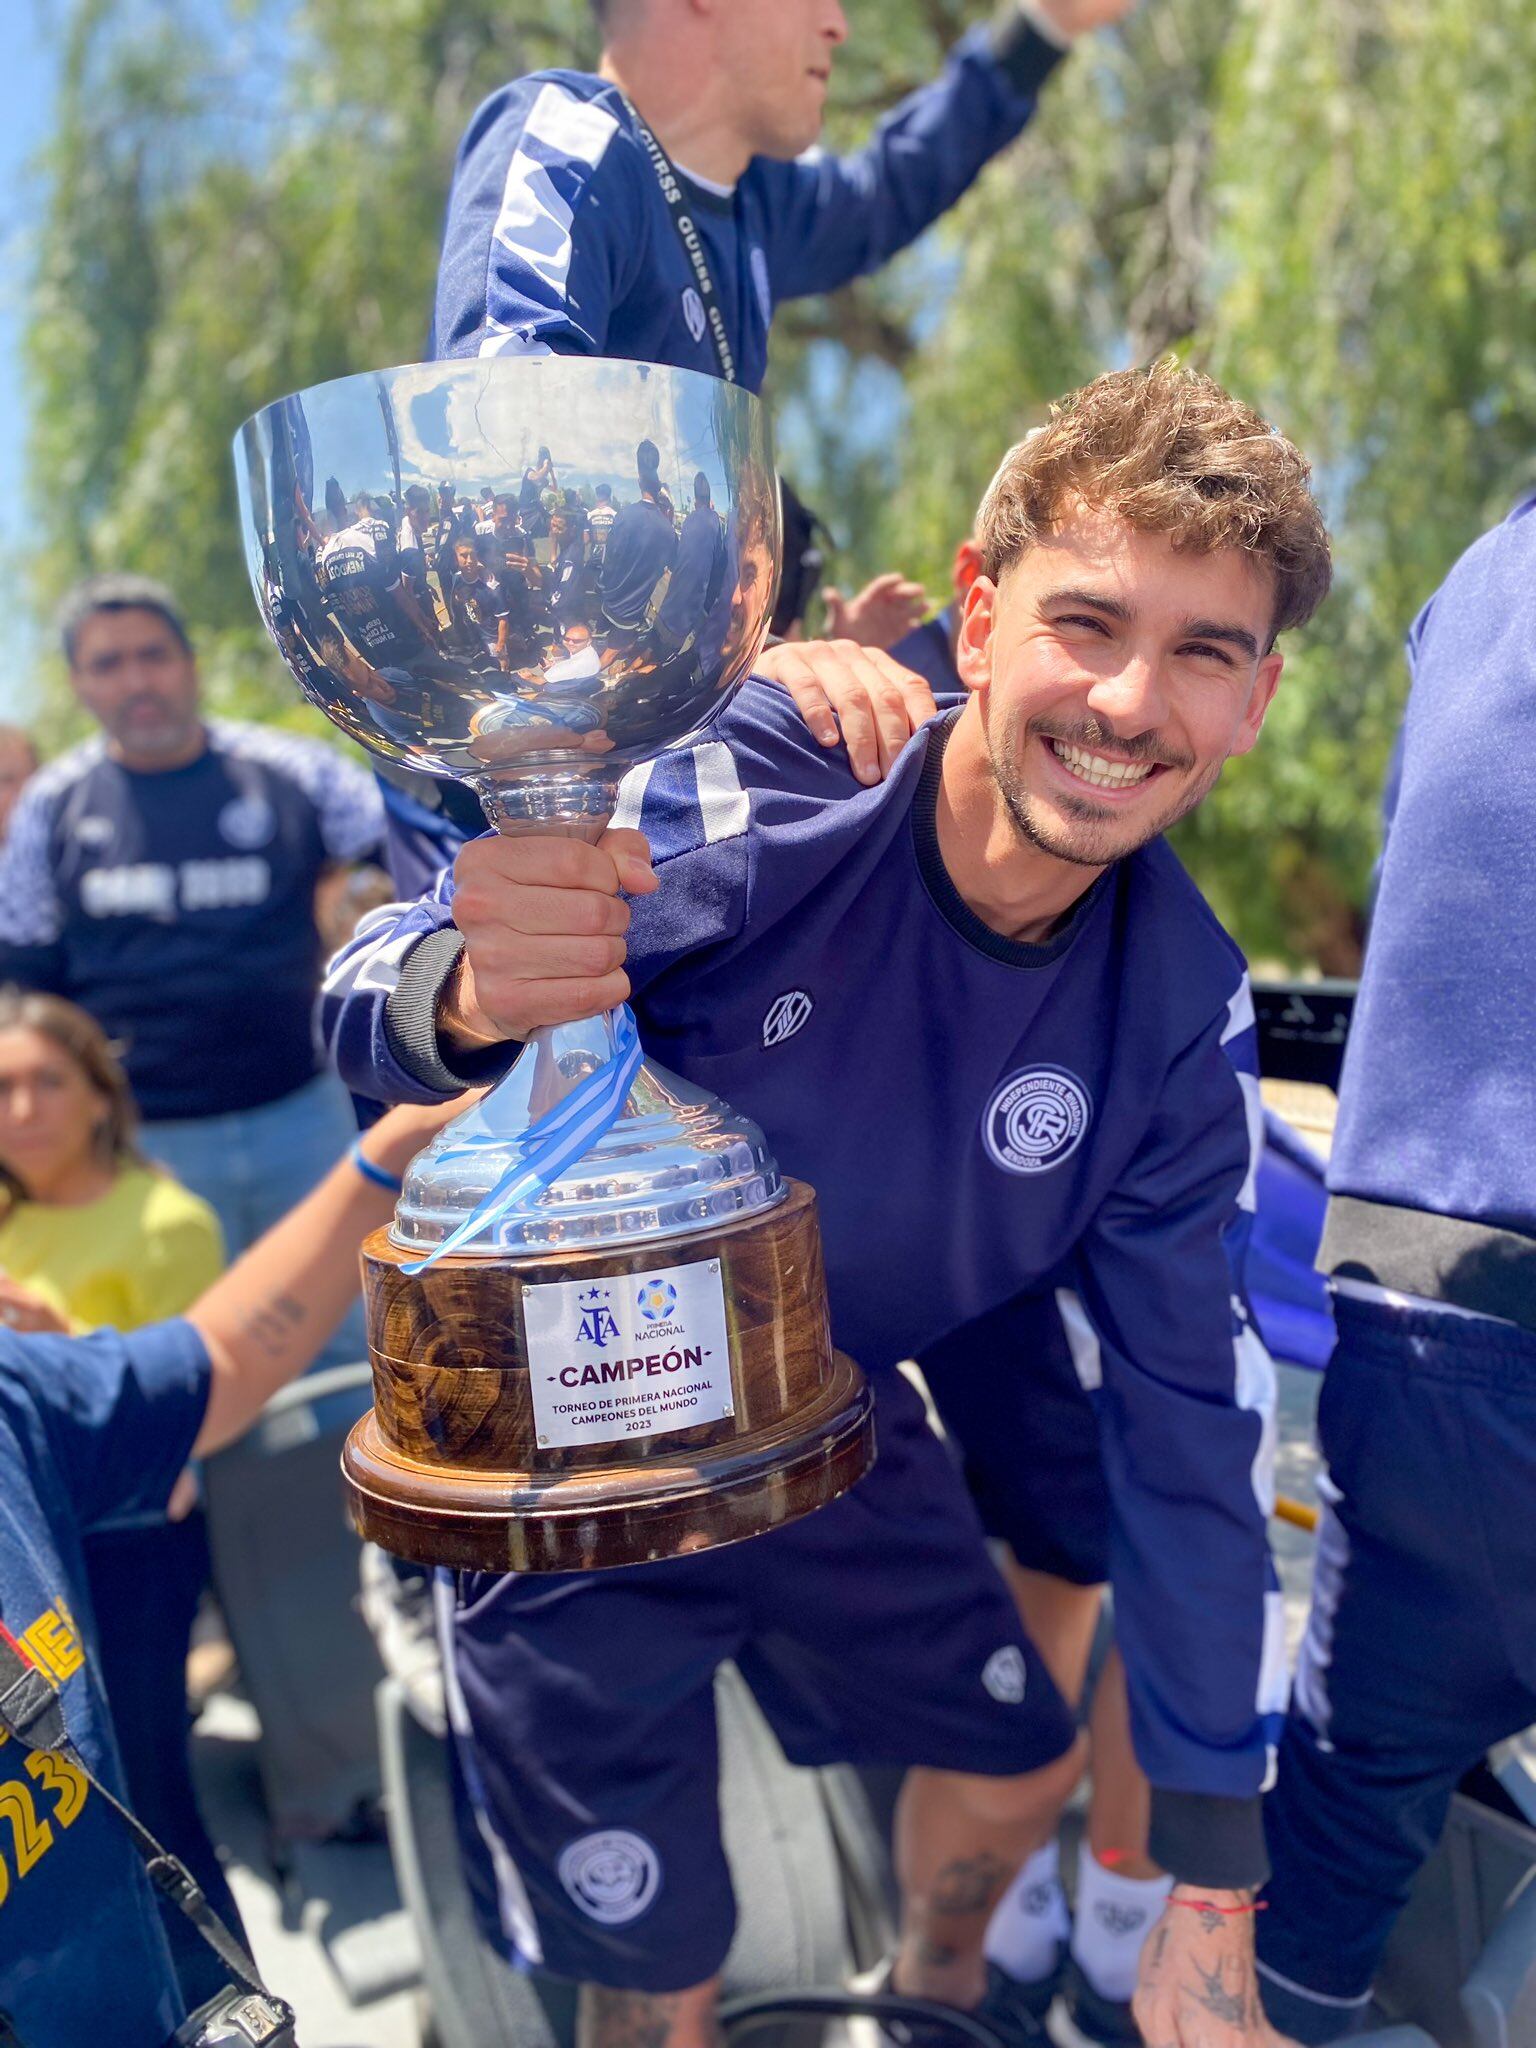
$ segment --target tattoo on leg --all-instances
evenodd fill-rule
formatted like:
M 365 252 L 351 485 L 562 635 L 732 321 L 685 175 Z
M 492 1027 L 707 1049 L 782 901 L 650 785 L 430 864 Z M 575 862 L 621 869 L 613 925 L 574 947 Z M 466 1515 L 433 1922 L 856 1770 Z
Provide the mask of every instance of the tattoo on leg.
M 935 1879 L 930 1896 L 931 1911 L 944 1915 L 967 1916 L 981 1912 L 992 1904 L 1013 1873 L 1012 1866 L 993 1855 L 984 1852 L 973 1857 L 960 1859 L 946 1866 Z
M 579 2037 L 583 2048 L 665 2048 L 672 2025 L 683 2003 L 683 1994 L 654 1994 L 587 1985 L 581 1989 Z
M 943 1968 L 953 1964 L 959 1957 L 961 1952 L 957 1947 L 920 1935 L 916 1941 L 915 1953 L 916 1961 L 924 1967 Z

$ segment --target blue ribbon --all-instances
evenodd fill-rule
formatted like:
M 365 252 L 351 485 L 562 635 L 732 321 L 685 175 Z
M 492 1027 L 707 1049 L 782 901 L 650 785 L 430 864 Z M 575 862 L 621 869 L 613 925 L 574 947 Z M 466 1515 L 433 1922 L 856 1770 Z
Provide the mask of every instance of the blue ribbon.
M 632 1010 L 626 1004 L 610 1014 L 615 1048 L 610 1058 L 582 1079 L 560 1103 L 528 1127 L 519 1145 L 519 1156 L 467 1218 L 426 1257 L 401 1268 L 413 1278 L 491 1230 L 510 1211 L 530 1198 L 536 1198 L 606 1135 L 620 1117 L 642 1063 L 638 1031 Z M 502 1140 L 490 1132 L 441 1154 L 440 1159 L 466 1156 Z

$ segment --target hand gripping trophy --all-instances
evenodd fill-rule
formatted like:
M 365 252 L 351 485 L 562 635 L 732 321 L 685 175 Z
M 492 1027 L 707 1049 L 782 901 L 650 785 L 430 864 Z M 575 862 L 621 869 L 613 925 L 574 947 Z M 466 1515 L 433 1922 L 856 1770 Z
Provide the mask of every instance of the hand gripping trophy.
M 858 1368 L 831 1348 L 814 1194 L 780 1175 L 759 1129 L 714 1097 L 647 1062 L 628 1006 L 595 1020 L 537 1031 L 505 1078 L 412 1162 L 393 1225 L 367 1241 L 362 1260 L 376 1406 L 353 1430 L 342 1463 L 357 1529 L 399 1556 L 464 1568 L 550 1572 L 634 1563 L 736 1541 L 801 1517 L 853 1485 L 874 1457 L 870 1395 Z M 696 738 L 752 666 L 772 611 L 779 534 L 778 487 L 765 412 L 754 395 L 699 374 L 626 362 L 552 357 L 453 361 L 351 377 L 278 401 L 246 423 L 234 444 L 245 544 L 261 614 L 302 691 L 348 735 L 390 762 L 471 783 L 498 831 L 598 837 L 659 752 Z

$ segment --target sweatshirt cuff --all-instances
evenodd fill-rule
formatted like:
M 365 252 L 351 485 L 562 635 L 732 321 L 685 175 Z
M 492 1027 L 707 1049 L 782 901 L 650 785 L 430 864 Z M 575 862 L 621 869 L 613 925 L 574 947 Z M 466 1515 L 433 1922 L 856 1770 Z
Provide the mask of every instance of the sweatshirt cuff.
M 1067 48 L 1045 34 L 1018 0 L 1011 0 L 999 15 L 992 33 L 993 56 L 1015 91 L 1024 97 L 1033 99 L 1051 74 L 1065 58 Z
M 389 1052 L 405 1073 L 427 1090 L 445 1098 L 498 1079 L 510 1067 L 521 1048 L 516 1042 L 488 1047 L 477 1053 L 456 1056 L 457 1064 L 450 1064 L 438 1036 L 437 1017 L 438 999 L 456 967 L 464 946 L 463 935 L 450 925 L 425 936 L 407 955 L 396 987 L 387 1000 L 384 1012 L 384 1033 Z
M 1225 1890 L 1258 1889 L 1269 1876 L 1260 1797 L 1237 1798 L 1152 1787 L 1149 1855 L 1178 1882 Z

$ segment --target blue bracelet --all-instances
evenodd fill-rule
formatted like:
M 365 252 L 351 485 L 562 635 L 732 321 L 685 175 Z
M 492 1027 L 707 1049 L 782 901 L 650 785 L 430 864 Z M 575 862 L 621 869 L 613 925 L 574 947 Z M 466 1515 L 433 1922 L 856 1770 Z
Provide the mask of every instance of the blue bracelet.
M 397 1194 L 403 1190 L 402 1181 L 366 1157 L 362 1149 L 362 1141 L 358 1138 L 351 1147 L 348 1154 L 349 1160 L 363 1178 L 379 1188 Z

